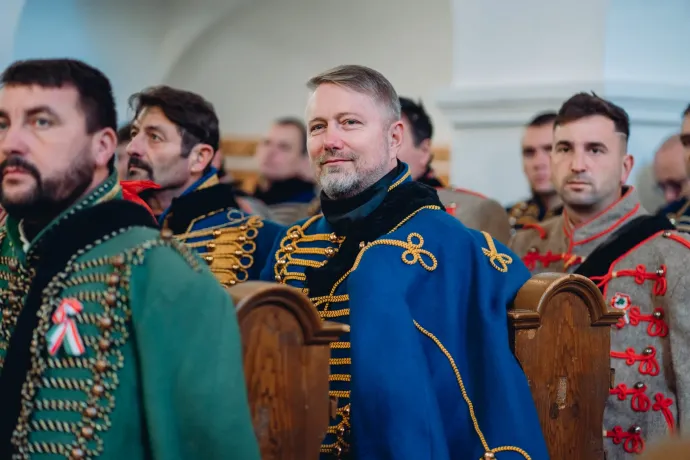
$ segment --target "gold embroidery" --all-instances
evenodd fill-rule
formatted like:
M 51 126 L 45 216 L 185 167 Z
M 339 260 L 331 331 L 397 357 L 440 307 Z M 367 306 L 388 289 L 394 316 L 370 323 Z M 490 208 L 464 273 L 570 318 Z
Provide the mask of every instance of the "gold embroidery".
M 415 327 L 423 334 L 433 341 L 447 359 L 453 370 L 463 397 L 468 407 L 475 431 L 479 438 L 486 453 L 484 458 L 493 458 L 490 454 L 505 451 L 511 451 L 519 453 L 527 460 L 532 460 L 526 451 L 518 447 L 510 446 L 503 446 L 491 449 L 488 444 L 481 430 L 475 413 L 473 404 L 467 393 L 462 377 L 452 355 L 448 351 L 437 337 L 432 333 L 423 328 L 416 320 L 413 320 Z
M 260 229 L 264 225 L 261 216 L 249 216 L 238 210 L 233 209 L 229 211 L 222 210 L 198 217 L 191 222 L 187 232 L 174 236 L 180 241 L 196 251 L 207 263 L 211 271 L 223 286 L 231 286 L 245 281 L 249 278 L 248 271 L 254 264 L 254 253 L 256 249 L 256 239 Z M 221 212 L 226 212 L 228 221 L 220 225 L 193 231 L 191 229 L 199 221 L 212 216 Z M 202 241 L 189 241 L 198 239 Z
M 337 253 L 345 239 L 334 234 L 319 234 L 305 235 L 307 229 L 323 216 L 317 215 L 307 220 L 304 224 L 291 227 L 281 241 L 279 250 L 275 254 L 274 273 L 276 281 L 284 283 L 291 281 L 306 282 L 306 276 L 303 270 L 291 270 L 292 267 L 307 267 L 320 268 L 327 264 L 329 259 Z M 311 301 L 317 308 L 322 319 L 335 319 L 347 324 L 350 312 L 350 308 L 329 309 L 332 305 L 349 301 L 349 294 L 334 295 L 337 288 L 358 266 L 365 251 L 374 246 L 384 244 L 402 248 L 401 261 L 410 265 L 418 263 L 429 272 L 437 268 L 438 263 L 434 255 L 423 247 L 424 239 L 417 233 L 411 233 L 405 242 L 395 239 L 384 239 L 361 245 L 359 253 L 352 267 L 334 285 L 328 295 L 311 297 Z M 328 434 L 335 436 L 335 442 L 325 443 L 321 446 L 321 453 L 343 453 L 349 448 L 346 435 L 350 427 L 350 405 L 348 401 L 350 394 L 349 389 L 330 389 L 329 396 L 341 399 L 339 403 L 344 405 L 336 411 L 336 419 L 329 425 Z M 331 357 L 329 362 L 331 366 L 348 366 L 352 363 L 348 354 L 342 357 L 343 351 L 349 350 L 351 345 L 349 341 L 339 341 L 330 343 L 331 350 L 340 350 L 341 356 Z M 341 372 L 331 368 L 329 379 L 337 385 L 347 385 L 351 378 L 345 367 Z M 430 205 L 419 208 L 409 215 L 390 230 L 389 234 L 397 230 L 416 214 L 424 209 L 441 210 L 439 206 Z M 391 186 L 389 190 L 404 182 L 404 177 Z M 312 260 L 299 256 L 317 256 Z
M 481 231 L 485 238 L 489 247 L 488 249 L 482 248 L 483 254 L 487 256 L 492 266 L 497 270 L 504 273 L 508 271 L 508 265 L 512 263 L 513 259 L 509 255 L 498 252 L 492 237 L 486 232 Z M 496 263 L 497 261 L 500 265 L 500 266 Z
M 123 229 L 77 251 L 67 263 L 63 271 L 54 277 L 43 291 L 38 324 L 33 333 L 31 351 L 31 365 L 21 391 L 21 410 L 12 439 L 16 459 L 27 460 L 37 454 L 52 454 L 72 458 L 96 458 L 104 452 L 103 433 L 111 428 L 111 413 L 115 408 L 115 392 L 119 385 L 119 371 L 123 368 L 125 359 L 122 348 L 129 340 L 128 323 L 130 319 L 129 293 L 132 266 L 143 264 L 147 251 L 156 247 L 169 247 L 177 251 L 196 272 L 201 269 L 198 257 L 177 241 L 169 239 L 159 239 L 147 241 L 116 256 L 105 256 L 77 262 L 83 256 L 95 246 L 127 230 Z M 77 357 L 67 356 L 61 353 L 53 356 L 45 354 L 46 334 L 52 325 L 51 316 L 60 299 L 77 297 L 84 305 L 85 310 L 75 317 L 86 349 L 85 355 Z M 41 432 L 64 432 L 60 442 L 41 442 Z M 42 389 L 58 389 L 64 400 L 49 399 L 51 394 Z M 33 276 L 33 271 L 19 267 L 29 273 L 23 277 L 26 292 Z M 18 295 L 13 301 L 22 306 L 23 298 Z M 55 420 L 66 414 L 69 421 Z M 16 282 L 11 288 L 15 293 L 18 287 Z M 40 413 L 46 411 L 58 413 L 51 414 Z M 4 334 L 12 329 L 3 329 Z

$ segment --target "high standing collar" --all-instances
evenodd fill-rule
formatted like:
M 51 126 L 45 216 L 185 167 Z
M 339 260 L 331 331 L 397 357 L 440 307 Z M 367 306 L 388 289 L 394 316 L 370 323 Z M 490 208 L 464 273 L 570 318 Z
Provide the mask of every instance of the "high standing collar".
M 586 222 L 573 226 L 569 221 L 567 208 L 563 212 L 563 220 L 564 232 L 572 244 L 582 244 L 608 235 L 613 231 L 634 217 L 641 214 L 647 214 L 646 210 L 642 207 L 636 190 L 631 186 L 626 186 L 623 190 L 623 196 L 610 206 Z

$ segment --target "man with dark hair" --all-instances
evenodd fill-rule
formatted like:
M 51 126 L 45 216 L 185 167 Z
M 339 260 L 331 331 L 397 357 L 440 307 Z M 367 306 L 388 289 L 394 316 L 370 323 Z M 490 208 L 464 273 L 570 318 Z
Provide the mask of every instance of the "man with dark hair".
M 255 199 L 245 196 L 231 184 L 221 184 L 211 163 L 219 148 L 220 139 L 218 118 L 212 105 L 198 94 L 160 85 L 135 94 L 130 99 L 134 115 L 131 140 L 127 147 L 130 179 L 147 179 L 156 182 L 161 188 L 147 192 L 143 196 L 154 211 L 161 227 L 172 231 L 177 238 L 190 246 L 203 256 L 220 282 L 228 287 L 247 280 L 258 278 L 276 234 L 282 230 L 281 226 L 256 215 Z
M 683 184 L 685 188 L 679 191 L 679 198 L 660 210 L 659 214 L 667 217 L 675 225 L 677 229 L 686 232 L 690 232 L 690 186 L 687 179 Z M 683 151 L 684 177 L 690 177 L 690 104 L 684 112 L 680 135 L 678 137 Z M 672 173 L 678 175 L 677 167 Z
M 480 194 L 465 189 L 445 187 L 437 177 L 431 166 L 432 157 L 431 146 L 433 131 L 433 125 L 421 102 L 417 103 L 408 98 L 399 97 L 404 131 L 398 158 L 408 165 L 412 179 L 436 189 L 440 199 L 448 212 L 456 217 L 468 227 L 478 230 L 487 232 L 503 243 L 508 243 L 510 236 L 510 228 L 506 211 L 499 203 Z
M 152 216 L 142 207 L 123 199 L 112 159 L 116 145 L 115 108 L 110 82 L 100 71 L 73 59 L 20 61 L 13 64 L 0 76 L 0 201 L 10 214 L 0 232 L 0 381 L 0 459 L 28 459 L 47 455 L 73 459 L 92 458 L 240 458 L 259 459 L 245 389 L 239 332 L 232 301 L 199 259 L 158 229 Z
M 306 145 L 307 133 L 303 122 L 296 118 L 286 117 L 277 120 L 273 123 L 267 134 L 257 146 L 256 157 L 259 165 L 260 177 L 253 196 L 268 205 L 274 220 L 283 224 L 288 225 L 308 216 L 309 205 L 316 197 L 314 180 L 307 180 L 304 173 L 309 167 Z
M 620 107 L 595 95 L 580 93 L 565 102 L 558 113 L 555 124 L 551 169 L 554 185 L 564 204 L 562 215 L 528 229 L 518 230 L 511 245 L 534 274 L 543 271 L 574 273 L 588 277 L 597 284 L 610 307 L 624 311 L 624 316 L 612 330 L 610 356 L 616 382 L 606 406 L 603 422 L 606 456 L 610 460 L 627 458 L 642 452 L 645 444 L 662 438 L 690 424 L 690 312 L 687 307 L 690 294 L 690 273 L 687 269 L 687 261 L 690 256 L 690 238 L 676 231 L 666 218 L 648 214 L 642 207 L 633 187 L 625 185 L 633 165 L 633 158 L 627 151 L 630 127 L 627 113 Z
M 349 324 L 352 332 L 331 345 L 331 395 L 337 408 L 322 446 L 322 459 L 348 458 L 401 460 L 500 457 L 505 449 L 526 453 L 534 460 L 546 460 L 548 456 L 528 383 L 510 349 L 506 311 L 529 275 L 523 264 L 489 234 L 471 230 L 447 213 L 434 189 L 412 180 L 408 166 L 397 159 L 404 133 L 398 96 L 390 82 L 378 72 L 364 66 L 344 65 L 323 73 L 308 82 L 312 92 L 307 106 L 308 152 L 321 189 L 322 214 L 297 223 L 276 240 L 275 257 L 261 277 L 293 286 L 308 294 L 323 319 Z
M 128 168 L 129 158 L 126 152 L 126 148 L 131 140 L 131 131 L 132 127 L 130 123 L 128 123 L 120 128 L 117 132 L 118 143 L 115 152 L 115 165 L 120 179 L 128 179 Z
M 562 206 L 559 198 L 552 183 L 550 170 L 554 123 L 557 113 L 550 111 L 537 114 L 525 127 L 522 140 L 522 155 L 523 171 L 531 189 L 532 195 L 529 199 L 521 201 L 507 208 L 511 226 L 516 228 L 525 224 L 537 223 L 562 213 Z

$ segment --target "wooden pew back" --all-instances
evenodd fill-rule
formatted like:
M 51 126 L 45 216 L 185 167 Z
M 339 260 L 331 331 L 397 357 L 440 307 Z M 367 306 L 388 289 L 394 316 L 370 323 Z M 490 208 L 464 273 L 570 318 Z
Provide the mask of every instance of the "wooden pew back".
M 605 404 L 612 384 L 610 361 L 610 329 L 623 314 L 619 311 L 609 311 L 599 290 L 590 280 L 582 276 L 546 273 L 532 277 L 519 292 L 509 316 L 514 332 L 513 344 L 515 354 L 527 375 L 551 458 L 562 460 L 604 460 L 602 427 Z
M 318 458 L 321 444 L 326 432 L 331 409 L 329 394 L 329 371 L 330 343 L 348 330 L 346 325 L 321 321 L 316 310 L 306 296 L 291 287 L 272 283 L 256 282 L 247 282 L 228 289 L 236 305 L 241 333 L 245 376 L 254 427 L 260 448 L 262 460 L 302 460 Z

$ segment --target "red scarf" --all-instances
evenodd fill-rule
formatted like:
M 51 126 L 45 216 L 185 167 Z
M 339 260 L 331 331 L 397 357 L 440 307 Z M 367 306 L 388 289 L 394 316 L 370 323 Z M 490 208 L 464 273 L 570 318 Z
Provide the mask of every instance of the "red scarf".
M 138 204 L 142 206 L 155 218 L 155 216 L 152 210 L 148 205 L 139 195 L 143 192 L 147 190 L 160 189 L 160 186 L 154 182 L 147 180 L 142 181 L 120 181 L 121 186 L 124 199 Z

